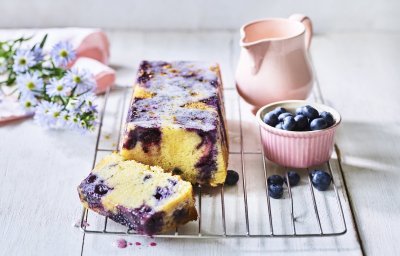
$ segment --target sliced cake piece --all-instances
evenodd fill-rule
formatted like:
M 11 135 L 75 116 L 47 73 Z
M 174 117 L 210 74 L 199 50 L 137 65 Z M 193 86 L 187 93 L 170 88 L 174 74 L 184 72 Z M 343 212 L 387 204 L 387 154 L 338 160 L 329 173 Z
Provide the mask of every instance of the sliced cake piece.
M 138 233 L 150 235 L 157 233 L 175 229 L 179 224 L 183 224 L 189 221 L 197 219 L 197 213 L 195 208 L 192 190 L 192 185 L 188 182 L 184 181 L 178 176 L 173 176 L 169 173 L 165 173 L 161 168 L 146 165 L 132 161 L 124 161 L 120 155 L 114 153 L 106 157 L 98 163 L 88 177 L 82 181 L 78 188 L 79 195 L 82 203 L 86 207 L 117 222 L 126 226 Z
M 171 62 L 151 61 L 153 62 L 144 61 L 140 66 L 137 80 L 127 118 L 121 146 L 121 155 L 125 158 L 151 165 L 158 165 L 168 172 L 180 174 L 184 180 L 196 183 L 214 186 L 225 182 L 228 159 L 228 148 L 221 78 L 218 64 L 182 61 Z

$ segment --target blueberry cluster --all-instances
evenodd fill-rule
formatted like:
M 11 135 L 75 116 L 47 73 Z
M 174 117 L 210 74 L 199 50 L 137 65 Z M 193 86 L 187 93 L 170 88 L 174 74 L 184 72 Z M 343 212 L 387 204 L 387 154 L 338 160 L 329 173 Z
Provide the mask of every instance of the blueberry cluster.
M 331 113 L 324 111 L 320 113 L 316 109 L 309 105 L 305 105 L 307 106 L 302 106 L 296 109 L 295 114 L 291 113 L 282 107 L 278 107 L 271 111 L 266 114 L 263 119 L 264 123 L 270 126 L 280 129 L 290 131 L 309 131 L 320 130 L 325 129 L 332 126 L 335 122 L 335 121 Z
M 267 179 L 268 189 L 269 196 L 275 199 L 280 199 L 283 195 L 283 183 L 290 184 L 290 186 L 295 186 L 299 183 L 300 179 L 300 176 L 294 171 L 289 171 L 287 177 L 288 175 L 288 180 L 279 175 L 272 175 Z
M 269 176 L 267 180 L 268 188 L 268 192 L 269 196 L 275 199 L 280 199 L 283 195 L 283 185 L 284 183 L 288 184 L 289 183 L 291 187 L 295 186 L 299 183 L 300 179 L 299 174 L 294 171 L 290 171 L 287 173 L 288 181 L 286 178 L 279 175 L 273 175 Z M 329 173 L 321 170 L 313 170 L 310 174 L 312 184 L 316 189 L 320 191 L 324 191 L 328 189 L 330 185 L 332 179 Z

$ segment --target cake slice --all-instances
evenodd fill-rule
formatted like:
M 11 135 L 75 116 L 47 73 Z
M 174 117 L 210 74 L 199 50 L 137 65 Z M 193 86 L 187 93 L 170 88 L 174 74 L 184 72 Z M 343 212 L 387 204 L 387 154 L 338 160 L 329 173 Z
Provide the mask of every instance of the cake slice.
M 174 174 L 179 174 L 185 180 L 195 183 L 215 186 L 225 181 L 228 161 L 228 146 L 222 90 L 222 84 L 218 65 L 209 63 L 182 61 L 171 62 L 151 61 L 143 61 L 139 68 L 137 80 L 128 114 L 120 148 L 121 155 L 126 159 L 132 159 L 147 164 L 160 166 L 165 170 Z
M 124 161 L 120 155 L 114 153 L 107 156 L 98 163 L 87 178 L 82 181 L 78 188 L 79 197 L 84 206 L 94 211 L 130 228 L 140 234 L 152 235 L 157 233 L 175 229 L 179 224 L 183 224 L 189 221 L 197 219 L 197 213 L 195 208 L 192 190 L 192 185 L 188 182 L 184 181 L 178 176 L 173 176 L 169 173 L 165 173 L 161 168 L 142 164 L 134 161 Z

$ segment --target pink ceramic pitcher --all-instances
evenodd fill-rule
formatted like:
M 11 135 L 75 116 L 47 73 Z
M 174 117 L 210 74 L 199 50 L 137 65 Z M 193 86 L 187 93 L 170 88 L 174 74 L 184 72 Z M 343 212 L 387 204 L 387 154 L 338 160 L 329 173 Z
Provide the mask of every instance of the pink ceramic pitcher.
M 236 83 L 238 91 L 242 98 L 254 106 L 256 110 L 262 106 L 270 103 L 276 101 L 296 99 L 300 100 L 306 99 L 312 89 L 313 81 L 312 69 L 308 55 L 308 49 L 311 43 L 312 31 L 312 25 L 311 21 L 307 16 L 300 14 L 295 14 L 286 19 L 275 18 L 260 20 L 248 23 L 241 28 L 241 39 L 240 44 L 242 48 L 236 73 Z

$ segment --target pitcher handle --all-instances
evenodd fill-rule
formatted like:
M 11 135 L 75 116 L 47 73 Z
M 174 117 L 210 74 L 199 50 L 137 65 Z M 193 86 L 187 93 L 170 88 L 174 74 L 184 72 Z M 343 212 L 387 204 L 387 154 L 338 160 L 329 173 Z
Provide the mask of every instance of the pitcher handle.
M 312 22 L 310 18 L 303 14 L 292 14 L 289 18 L 290 20 L 294 20 L 302 23 L 305 27 L 305 41 L 306 47 L 308 50 L 310 46 L 313 33 L 313 29 Z

